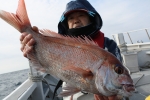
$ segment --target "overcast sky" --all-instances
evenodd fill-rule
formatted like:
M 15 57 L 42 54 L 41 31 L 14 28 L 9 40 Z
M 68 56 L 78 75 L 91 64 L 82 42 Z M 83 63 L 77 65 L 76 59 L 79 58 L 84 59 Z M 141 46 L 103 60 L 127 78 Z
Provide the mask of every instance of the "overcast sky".
M 112 38 L 112 34 L 130 31 L 139 29 L 150 28 L 150 8 L 149 3 L 150 5 L 150 0 L 89 0 L 89 1 L 95 8 L 98 11 L 102 18 L 103 22 L 103 26 L 101 30 L 103 32 L 104 32 L 106 37 Z M 0 20 L 0 74 L 3 73 L 19 70 L 29 68 L 28 64 L 28 60 L 22 56 L 22 52 L 20 50 L 20 40 L 19 42 L 20 33 L 11 26 L 5 22 L 1 19 Z M 57 24 L 63 11 L 64 11 L 66 3 L 71 0 L 25 0 L 26 5 L 29 18 L 32 25 L 37 26 L 41 29 L 44 28 L 50 29 L 57 32 Z M 3 10 L 15 13 L 18 4 L 18 0 L 0 0 L 0 9 Z M 147 33 L 140 33 L 140 36 L 134 34 L 133 36 L 135 37 L 139 37 Z M 149 39 L 144 39 L 147 40 Z

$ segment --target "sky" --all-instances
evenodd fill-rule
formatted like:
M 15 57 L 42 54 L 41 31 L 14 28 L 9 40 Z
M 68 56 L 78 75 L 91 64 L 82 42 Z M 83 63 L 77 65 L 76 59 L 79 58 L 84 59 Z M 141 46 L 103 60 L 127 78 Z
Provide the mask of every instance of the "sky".
M 98 12 L 102 18 L 103 21 L 103 25 L 101 31 L 104 32 L 106 37 L 113 38 L 112 35 L 113 34 L 125 32 L 142 29 L 148 28 L 149 35 L 150 33 L 150 8 L 149 3 L 150 5 L 150 0 L 88 0 L 94 7 Z M 8 24 L 1 19 L 0 20 L 0 74 L 15 71 L 29 68 L 28 61 L 23 55 L 20 49 L 20 46 L 21 48 L 19 37 L 20 39 L 20 34 L 18 31 Z M 32 26 L 38 26 L 39 29 L 49 29 L 54 31 L 57 32 L 57 25 L 59 21 L 61 15 L 64 10 L 66 5 L 70 0 L 25 0 L 27 12 Z M 18 0 L 0 0 L 0 10 L 4 10 L 10 12 L 15 13 L 18 4 Z M 130 36 L 134 37 L 131 39 L 138 39 L 133 41 L 135 41 L 139 40 L 140 41 L 144 41 L 149 42 L 148 38 L 143 36 L 147 34 L 143 31 L 144 32 L 135 33 Z

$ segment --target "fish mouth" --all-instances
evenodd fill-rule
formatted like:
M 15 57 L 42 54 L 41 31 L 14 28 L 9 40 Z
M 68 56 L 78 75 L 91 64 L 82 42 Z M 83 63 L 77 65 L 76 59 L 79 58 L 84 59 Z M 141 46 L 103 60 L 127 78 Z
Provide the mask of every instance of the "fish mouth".
M 130 84 L 123 84 L 123 89 L 128 92 L 130 92 L 135 91 L 135 89 L 134 85 Z
M 113 84 L 114 87 L 118 90 L 118 94 L 121 94 L 126 97 L 129 96 L 131 96 L 134 91 L 136 90 L 133 84 L 122 84 L 119 86 L 117 86 Z
M 131 94 L 132 96 L 132 94 L 135 90 L 135 88 L 133 84 L 122 84 L 123 88 L 123 89 L 126 93 L 126 94 L 130 96 Z

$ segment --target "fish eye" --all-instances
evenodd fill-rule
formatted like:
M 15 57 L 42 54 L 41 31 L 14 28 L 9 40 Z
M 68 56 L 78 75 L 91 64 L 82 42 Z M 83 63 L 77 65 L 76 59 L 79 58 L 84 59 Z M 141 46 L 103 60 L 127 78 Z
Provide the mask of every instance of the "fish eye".
M 118 74 L 122 74 L 123 72 L 123 68 L 121 66 L 117 65 L 114 66 L 114 71 Z

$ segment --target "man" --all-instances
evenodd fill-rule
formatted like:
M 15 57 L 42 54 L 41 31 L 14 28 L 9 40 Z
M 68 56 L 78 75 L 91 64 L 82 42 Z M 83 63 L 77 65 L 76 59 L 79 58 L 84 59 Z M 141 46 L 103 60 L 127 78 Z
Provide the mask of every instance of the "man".
M 76 37 L 81 36 L 87 36 L 91 38 L 102 48 L 107 50 L 113 54 L 121 61 L 120 51 L 116 44 L 113 40 L 111 40 L 106 37 L 104 37 L 104 35 L 100 30 L 102 26 L 102 20 L 99 14 L 98 13 L 87 0 L 73 0 L 75 1 L 71 1 L 67 4 L 66 9 L 62 15 L 59 23 L 58 24 L 58 33 L 63 35 L 67 35 Z M 20 38 L 21 44 L 22 44 L 21 51 L 22 51 L 24 56 L 27 57 L 27 53 L 28 53 L 32 50 L 33 46 L 35 43 L 34 39 L 33 39 L 31 34 L 23 33 Z M 116 100 L 116 96 L 105 97 L 103 96 L 94 95 L 94 98 L 97 100 Z M 74 97 L 74 98 L 78 98 L 79 95 L 81 96 L 85 94 L 84 93 L 81 93 L 77 94 L 76 94 L 71 97 L 69 97 L 70 99 Z M 38 29 L 34 28 L 32 28 L 36 31 L 38 31 Z M 69 100 L 67 99 L 63 98 L 66 100 Z

